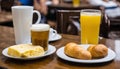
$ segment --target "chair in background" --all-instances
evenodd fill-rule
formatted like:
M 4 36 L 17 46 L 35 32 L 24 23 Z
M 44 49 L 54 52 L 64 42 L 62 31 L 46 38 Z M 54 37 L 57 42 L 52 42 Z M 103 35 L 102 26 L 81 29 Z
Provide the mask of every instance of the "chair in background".
M 75 11 L 77 10 L 57 10 L 57 21 L 56 19 L 57 23 L 57 29 L 58 33 L 70 34 L 77 35 L 78 35 L 78 30 L 74 23 L 72 22 L 74 19 L 78 19 L 79 21 L 80 11 L 80 10 Z
M 110 22 L 110 31 L 120 31 L 120 17 L 116 17 L 118 18 L 109 18 Z
M 57 28 L 56 28 L 58 32 L 58 33 L 69 34 L 76 35 L 80 34 L 80 30 L 79 26 L 80 28 L 79 24 L 81 23 L 79 21 L 80 17 L 79 19 L 80 14 L 80 10 L 57 10 L 57 16 L 56 14 L 57 18 Z M 108 37 L 109 29 L 109 22 L 107 18 L 108 17 L 104 15 L 102 18 L 102 21 L 100 27 L 101 27 L 100 30 L 100 36 L 108 38 L 106 37 Z
M 120 17 L 116 17 L 118 18 L 109 18 L 110 22 L 110 32 L 108 36 L 109 38 L 114 39 L 120 39 Z

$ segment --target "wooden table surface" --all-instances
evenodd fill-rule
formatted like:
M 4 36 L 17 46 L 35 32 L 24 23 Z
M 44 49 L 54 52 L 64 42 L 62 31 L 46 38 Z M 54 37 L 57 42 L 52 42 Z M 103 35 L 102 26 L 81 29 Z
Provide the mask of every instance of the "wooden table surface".
M 72 62 L 66 61 L 57 57 L 56 53 L 53 54 L 44 58 L 30 61 L 22 61 L 18 60 L 10 59 L 2 55 L 2 53 L 1 53 L 0 54 L 0 69 L 2 69 L 1 67 L 5 67 L 3 69 L 120 69 L 120 42 L 116 40 L 106 39 L 104 39 L 104 38 L 100 40 L 100 43 L 102 43 L 106 45 L 111 49 L 115 51 L 117 55 L 116 58 L 112 61 L 103 63 L 89 64 L 76 63 Z M 15 44 L 14 35 L 13 28 L 9 27 L 0 26 L 0 52 L 5 48 Z M 62 39 L 57 41 L 51 42 L 49 43 L 52 45 L 56 47 L 57 49 L 65 45 L 66 43 L 70 42 L 74 42 L 79 43 L 79 36 L 72 35 L 68 35 L 62 34 Z

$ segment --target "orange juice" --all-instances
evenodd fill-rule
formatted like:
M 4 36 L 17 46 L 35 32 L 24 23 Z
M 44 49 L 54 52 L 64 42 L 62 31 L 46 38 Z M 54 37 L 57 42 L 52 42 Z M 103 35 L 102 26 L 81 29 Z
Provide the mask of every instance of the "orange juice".
M 99 39 L 99 30 L 101 19 L 101 14 L 100 13 L 92 12 L 94 13 L 90 12 L 91 13 L 87 12 L 81 12 L 80 20 L 81 24 L 81 44 L 98 44 L 98 39 L 99 41 L 98 37 Z
M 73 5 L 74 7 L 78 7 L 80 4 L 80 0 L 73 0 Z

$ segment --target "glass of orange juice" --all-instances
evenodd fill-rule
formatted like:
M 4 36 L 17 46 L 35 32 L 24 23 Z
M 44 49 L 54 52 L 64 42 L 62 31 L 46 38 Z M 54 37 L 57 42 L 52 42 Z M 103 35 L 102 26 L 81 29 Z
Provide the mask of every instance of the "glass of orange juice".
M 73 0 L 73 5 L 74 7 L 78 7 L 80 4 L 80 0 Z
M 80 23 L 81 29 L 81 44 L 98 44 L 99 40 L 99 34 L 101 19 L 101 11 L 100 10 L 90 9 L 83 9 L 85 10 L 81 10 L 80 17 L 80 21 L 81 25 Z

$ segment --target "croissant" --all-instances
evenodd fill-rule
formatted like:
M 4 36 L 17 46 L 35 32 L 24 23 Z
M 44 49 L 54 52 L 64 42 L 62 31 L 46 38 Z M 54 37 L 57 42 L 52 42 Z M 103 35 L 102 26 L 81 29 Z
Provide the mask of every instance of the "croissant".
M 99 45 L 92 45 L 88 47 L 90 48 L 86 49 L 91 53 L 93 59 L 94 58 L 98 58 L 105 57 L 108 53 L 108 49 L 105 45 L 101 44 L 97 44 Z
M 92 58 L 91 53 L 83 48 L 83 47 L 80 46 L 75 43 L 69 43 L 65 45 L 64 52 L 65 54 L 71 57 L 79 59 L 84 59 L 88 60 Z

